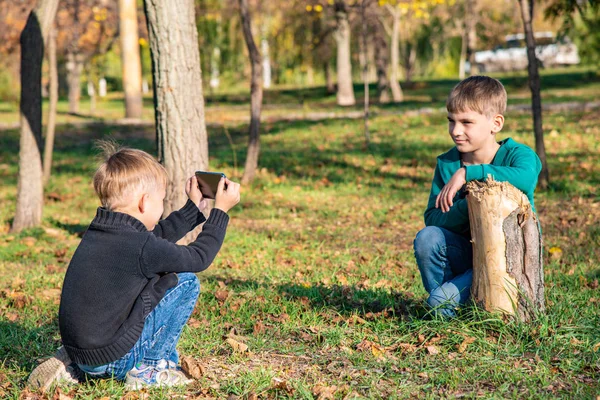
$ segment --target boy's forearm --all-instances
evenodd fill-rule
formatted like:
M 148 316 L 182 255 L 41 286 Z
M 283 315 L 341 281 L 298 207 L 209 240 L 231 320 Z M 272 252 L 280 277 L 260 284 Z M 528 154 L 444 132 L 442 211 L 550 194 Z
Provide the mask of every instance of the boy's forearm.
M 438 226 L 452 231 L 458 233 L 466 233 L 469 229 L 469 219 L 467 201 L 466 199 L 460 199 L 455 202 L 448 212 L 444 213 L 439 208 L 435 208 L 435 204 L 429 206 L 425 212 L 424 217 L 426 227 L 427 226 Z
M 206 219 L 202 213 L 198 209 L 196 205 L 189 199 L 184 206 L 179 210 L 173 212 L 166 218 L 160 221 L 154 229 L 152 234 L 175 243 L 198 225 L 204 222 Z

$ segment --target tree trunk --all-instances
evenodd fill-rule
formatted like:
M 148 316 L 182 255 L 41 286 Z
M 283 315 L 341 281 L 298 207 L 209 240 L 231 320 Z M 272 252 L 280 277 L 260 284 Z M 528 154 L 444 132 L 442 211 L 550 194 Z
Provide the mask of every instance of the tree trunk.
M 527 48 L 529 85 L 532 95 L 532 109 L 536 147 L 536 151 L 542 163 L 542 168 L 538 180 L 538 185 L 542 188 L 547 188 L 549 183 L 549 172 L 546 159 L 542 122 L 541 88 L 537 59 L 535 53 L 535 42 L 532 25 L 533 11 L 533 3 L 528 0 L 519 0 L 526 40 Z
M 331 65 L 329 62 L 325 62 L 324 65 L 324 69 L 326 84 L 326 88 L 327 94 L 332 94 L 336 92 L 335 85 L 333 81 L 331 69 Z
M 146 0 L 144 4 L 148 28 L 152 62 L 155 112 L 155 120 L 159 161 L 165 166 L 168 176 L 167 194 L 164 203 L 166 215 L 184 205 L 187 199 L 184 189 L 185 181 L 197 170 L 206 170 L 208 166 L 208 146 L 205 120 L 200 58 L 194 4 L 194 0 L 180 0 L 175 5 L 158 0 Z
M 239 0 L 241 21 L 245 41 L 248 49 L 251 66 L 251 117 L 249 131 L 249 136 L 248 149 L 244 172 L 242 179 L 243 184 L 247 183 L 253 180 L 257 170 L 260 147 L 259 135 L 260 121 L 263 93 L 261 55 L 257 48 L 252 35 L 251 22 L 251 17 L 249 12 L 247 0 Z
M 363 0 L 361 4 L 361 17 L 362 21 L 361 40 L 361 48 L 363 56 L 363 64 L 362 68 L 364 91 L 364 125 L 365 145 L 369 146 L 370 141 L 369 124 L 369 94 L 368 73 L 369 69 L 367 45 L 367 35 L 368 27 L 366 14 L 367 0 Z
M 390 99 L 390 84 L 387 76 L 388 56 L 388 52 L 383 25 L 379 19 L 374 19 L 375 28 L 374 26 L 375 56 L 375 60 L 377 75 L 377 84 L 378 102 L 381 104 L 389 103 Z
M 337 91 L 337 104 L 341 106 L 350 106 L 355 104 L 355 99 L 352 80 L 351 51 L 350 46 L 350 29 L 346 5 L 343 0 L 336 0 L 335 4 L 336 22 L 336 30 L 334 35 L 337 45 L 337 80 L 338 84 Z
M 416 59 L 416 45 L 409 45 L 405 54 L 405 82 L 409 85 L 412 81 L 412 77 L 414 66 Z M 435 50 L 434 53 L 435 55 Z
M 49 33 L 47 50 L 48 54 L 49 76 L 49 103 L 48 118 L 44 148 L 43 175 L 43 181 L 44 185 L 47 183 L 51 175 L 55 131 L 58 97 L 58 75 L 56 51 L 56 31 L 53 27 Z
M 81 81 L 81 73 L 83 69 L 82 55 L 70 52 L 67 55 L 67 62 L 66 64 L 67 74 L 69 109 L 69 113 L 74 114 L 79 114 L 79 106 L 81 94 L 80 79 Z
M 511 315 L 517 315 L 524 321 L 533 320 L 537 311 L 544 311 L 544 288 L 542 256 L 542 240 L 538 221 L 526 196 L 508 182 L 497 182 L 490 177 L 484 182 L 472 181 L 467 184 L 468 196 L 467 196 L 473 251 L 473 282 L 471 291 L 473 300 L 487 311 L 500 312 Z
M 21 51 L 21 88 L 20 111 L 20 141 L 18 182 L 16 211 L 11 230 L 17 232 L 29 227 L 37 226 L 41 223 L 43 204 L 43 174 L 41 154 L 42 140 L 42 112 L 41 79 L 44 46 L 56 14 L 58 0 L 41 0 L 36 8 L 30 12 L 28 19 L 20 37 Z
M 121 49 L 121 53 L 123 77 L 123 85 L 125 101 L 125 118 L 141 119 L 143 108 L 142 85 L 142 73 L 138 33 L 137 8 L 136 0 L 119 0 L 119 10 Z
M 475 62 L 475 51 L 477 44 L 477 38 L 476 25 L 478 13 L 476 9 L 477 5 L 476 6 L 477 0 L 466 0 L 466 11 L 467 19 L 466 23 L 467 27 L 467 55 L 470 66 L 470 71 L 469 73 L 471 76 L 479 74 L 479 70 Z
M 459 79 L 461 80 L 465 79 L 466 71 L 467 54 L 468 44 L 468 31 L 467 12 L 465 8 L 465 12 L 463 24 L 463 31 L 461 39 L 461 48 L 459 64 Z M 473 67 L 471 64 L 471 68 Z
M 391 58 L 390 63 L 391 67 L 390 76 L 390 82 L 393 102 L 403 102 L 403 92 L 399 83 L 399 46 L 400 24 L 400 10 L 395 9 L 390 6 L 389 10 L 393 18 L 391 37 L 391 42 L 390 46 L 391 50 Z

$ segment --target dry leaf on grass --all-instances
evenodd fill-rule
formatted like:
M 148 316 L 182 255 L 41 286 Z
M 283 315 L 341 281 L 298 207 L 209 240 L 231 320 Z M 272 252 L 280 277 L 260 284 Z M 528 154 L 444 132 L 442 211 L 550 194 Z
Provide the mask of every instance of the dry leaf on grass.
M 287 392 L 288 394 L 292 394 L 296 391 L 295 390 L 291 384 L 287 381 L 275 377 L 274 379 L 273 377 L 271 384 L 273 389 L 281 390 Z
M 248 350 L 248 346 L 245 344 L 237 341 L 231 338 L 227 338 L 226 341 L 232 348 L 235 352 L 244 353 Z
M 337 386 L 330 386 L 316 385 L 313 389 L 313 393 L 317 398 L 317 400 L 321 400 L 334 399 L 335 394 L 337 390 Z
M 229 291 L 225 290 L 217 290 L 215 293 L 215 295 L 216 299 L 220 302 L 225 302 L 229 296 Z
M 439 354 L 439 350 L 436 346 L 432 345 L 428 346 L 426 348 L 429 354 L 434 355 Z
M 465 338 L 462 343 L 458 346 L 458 352 L 462 354 L 463 353 L 465 352 L 467 348 L 471 343 L 475 342 L 476 339 L 472 337 L 465 337 Z
M 192 357 L 190 356 L 184 356 L 181 360 L 181 367 L 184 372 L 189 376 L 195 379 L 200 379 L 206 372 L 205 368 Z

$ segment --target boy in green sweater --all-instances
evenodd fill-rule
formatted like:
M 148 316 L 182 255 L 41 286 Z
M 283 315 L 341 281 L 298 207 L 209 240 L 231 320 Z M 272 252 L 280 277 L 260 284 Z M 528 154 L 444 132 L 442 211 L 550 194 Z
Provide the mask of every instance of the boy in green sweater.
M 503 128 L 507 99 L 506 91 L 498 80 L 484 76 L 473 76 L 460 82 L 451 92 L 447 100 L 448 122 L 449 133 L 456 146 L 438 157 L 427 207 L 424 216 L 426 227 L 417 233 L 414 243 L 415 256 L 425 288 L 429 295 L 427 302 L 437 314 L 447 317 L 455 317 L 455 308 L 469 300 L 472 279 L 472 250 L 465 184 L 473 180 L 485 180 L 490 174 L 496 181 L 507 181 L 526 194 L 534 210 L 534 192 L 541 167 L 541 161 L 533 150 L 508 138 L 499 142 L 495 141 L 495 135 Z

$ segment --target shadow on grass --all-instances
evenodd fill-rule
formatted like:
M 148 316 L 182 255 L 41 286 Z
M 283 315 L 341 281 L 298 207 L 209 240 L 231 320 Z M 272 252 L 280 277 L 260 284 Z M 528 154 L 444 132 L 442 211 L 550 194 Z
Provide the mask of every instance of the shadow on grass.
M 290 301 L 297 301 L 316 310 L 330 310 L 342 316 L 348 317 L 352 315 L 358 315 L 367 320 L 382 316 L 387 319 L 408 320 L 419 319 L 425 317 L 429 311 L 423 302 L 415 298 L 411 292 L 401 292 L 394 290 L 388 290 L 384 288 L 366 288 L 359 285 L 325 285 L 318 283 L 307 286 L 290 283 L 278 284 L 272 284 L 248 280 L 227 278 L 216 276 L 211 276 L 203 279 L 216 285 L 220 281 L 224 281 L 229 289 L 240 292 L 249 290 L 256 291 L 263 287 L 270 291 L 275 290 Z
M 80 224 L 82 223 L 74 224 L 70 224 L 61 222 L 58 220 L 50 217 L 49 221 L 54 227 L 59 228 L 65 230 L 71 234 L 80 237 L 82 237 L 90 224 Z
M 0 345 L 1 363 L 7 366 L 14 364 L 29 372 L 38 364 L 38 359 L 51 356 L 61 344 L 59 341 L 53 340 L 58 331 L 58 322 L 56 319 L 50 323 L 34 328 L 25 327 L 15 322 L 0 321 Z

